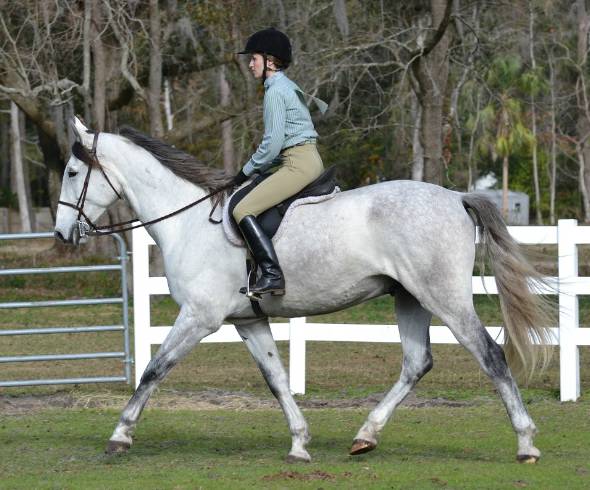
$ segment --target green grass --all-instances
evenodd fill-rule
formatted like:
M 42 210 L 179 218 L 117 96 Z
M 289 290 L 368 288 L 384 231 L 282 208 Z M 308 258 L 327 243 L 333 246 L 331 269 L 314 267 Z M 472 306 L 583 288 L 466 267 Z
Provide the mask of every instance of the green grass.
M 313 460 L 310 464 L 287 465 L 283 461 L 290 446 L 290 438 L 280 410 L 244 411 L 180 411 L 147 409 L 137 431 L 135 444 L 127 456 L 107 457 L 102 451 L 118 416 L 115 410 L 47 410 L 34 415 L 4 417 L 0 423 L 0 471 L 2 488 L 82 488 L 265 488 L 522 488 L 587 488 L 590 484 L 590 447 L 586 441 L 590 426 L 587 401 L 569 405 L 542 401 L 528 406 L 542 431 L 535 442 L 544 454 L 538 465 L 520 465 L 515 462 L 516 440 L 500 403 L 486 403 L 471 407 L 400 409 L 395 418 L 384 430 L 377 451 L 353 458 L 347 454 L 352 438 L 366 416 L 366 410 L 308 410 L 306 414 L 313 437 L 309 447 Z
M 536 443 L 545 456 L 536 467 L 515 464 L 516 441 L 504 411 L 491 384 L 464 348 L 452 345 L 433 345 L 434 369 L 417 385 L 417 397 L 463 401 L 456 407 L 400 408 L 384 431 L 376 452 L 354 458 L 347 455 L 350 442 L 370 409 L 312 409 L 305 411 L 314 438 L 309 448 L 314 460 L 310 465 L 289 466 L 282 462 L 289 448 L 289 434 L 280 410 L 195 410 L 193 400 L 203 395 L 214 401 L 233 394 L 262 401 L 273 398 L 243 344 L 202 344 L 177 366 L 155 394 L 138 427 L 136 443 L 128 456 L 108 458 L 101 452 L 132 389 L 126 384 L 0 388 L 0 400 L 23 405 L 20 415 L 8 415 L 0 409 L 0 488 L 264 488 L 557 488 L 590 488 L 589 403 L 587 397 L 574 405 L 558 403 L 558 352 L 547 370 L 522 389 L 523 398 L 541 431 Z M 298 398 L 308 405 L 313 401 L 348 404 L 388 391 L 398 377 L 402 359 L 400 344 L 309 342 L 307 346 L 307 395 Z M 0 277 L 0 302 L 7 301 L 120 296 L 120 283 L 115 274 L 94 273 L 69 276 Z M 33 327 L 121 323 L 121 309 L 116 306 L 0 310 L 0 329 Z M 121 350 L 122 334 L 100 334 L 0 337 L 0 355 L 83 352 Z M 2 364 L 1 379 L 103 375 L 118 375 L 123 371 L 120 360 Z M 384 297 L 337 313 L 307 319 L 311 322 L 395 324 L 392 298 Z M 46 256 L 24 257 L 0 251 L 1 267 L 40 266 L 65 262 L 61 257 Z M 152 299 L 152 325 L 172 324 L 179 308 L 166 296 Z M 501 320 L 496 301 L 479 295 L 475 306 L 485 324 L 498 325 Z M 582 393 L 590 391 L 590 348 L 580 348 Z M 590 327 L 590 298 L 580 299 L 580 323 Z M 76 408 L 50 409 L 53 399 L 70 399 Z M 279 348 L 284 364 L 288 365 L 288 344 L 280 341 Z M 69 263 L 98 263 L 93 257 L 72 257 Z M 26 408 L 29 399 L 42 408 L 32 413 Z M 170 410 L 171 406 L 192 407 L 192 410 Z

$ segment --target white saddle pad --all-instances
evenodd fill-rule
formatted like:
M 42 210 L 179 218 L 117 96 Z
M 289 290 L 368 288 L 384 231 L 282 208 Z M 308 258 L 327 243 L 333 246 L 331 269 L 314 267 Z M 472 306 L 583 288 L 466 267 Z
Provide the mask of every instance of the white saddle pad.
M 276 242 L 279 240 L 283 230 L 288 227 L 288 223 L 295 209 L 300 206 L 319 203 L 333 198 L 336 194 L 340 192 L 340 188 L 336 186 L 333 192 L 329 194 L 318 196 L 311 196 L 302 198 L 295 201 L 290 205 L 281 222 L 277 231 L 274 236 L 272 241 Z M 226 236 L 231 243 L 236 246 L 244 247 L 245 243 L 242 237 L 232 224 L 229 214 L 229 204 L 233 195 L 228 199 L 227 199 L 223 207 L 222 214 L 222 225 Z

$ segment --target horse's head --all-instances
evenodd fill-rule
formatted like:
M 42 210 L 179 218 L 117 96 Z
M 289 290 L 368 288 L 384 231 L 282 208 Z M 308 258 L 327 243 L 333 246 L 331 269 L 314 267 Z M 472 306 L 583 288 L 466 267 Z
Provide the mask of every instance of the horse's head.
M 72 147 L 72 151 L 64 172 L 60 196 L 60 202 L 57 209 L 55 231 L 55 237 L 67 243 L 79 244 L 86 234 L 90 227 L 121 194 L 121 185 L 117 177 L 116 173 L 108 170 L 114 168 L 108 157 L 101 147 L 101 138 L 108 136 L 104 133 L 99 136 L 84 125 L 76 116 L 73 121 L 73 126 L 78 140 Z

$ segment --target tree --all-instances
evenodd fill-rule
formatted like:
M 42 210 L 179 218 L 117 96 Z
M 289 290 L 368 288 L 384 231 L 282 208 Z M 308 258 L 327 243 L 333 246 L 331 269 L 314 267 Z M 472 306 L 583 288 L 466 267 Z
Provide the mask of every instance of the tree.
M 416 81 L 414 88 L 420 107 L 420 143 L 423 149 L 424 181 L 441 185 L 443 181 L 443 136 L 442 132 L 443 124 L 443 108 L 447 87 L 449 65 L 448 52 L 451 36 L 446 28 L 448 24 L 453 0 L 430 0 L 430 15 L 432 19 L 432 28 L 436 27 L 436 37 L 430 40 L 430 45 L 420 46 L 421 51 L 412 63 L 412 68 Z M 438 41 L 432 47 L 433 40 Z
M 25 175 L 25 169 L 21 144 L 21 115 L 17 105 L 12 101 L 10 110 L 11 116 L 11 129 L 12 151 L 11 153 L 16 187 L 16 192 L 18 199 L 20 219 L 21 219 L 21 230 L 26 233 L 34 231 L 34 220 L 31 203 L 29 183 Z
M 164 130 L 162 122 L 161 102 L 162 80 L 162 60 L 161 31 L 160 12 L 158 4 L 158 0 L 150 0 L 149 4 L 150 32 L 150 60 L 149 83 L 149 92 L 148 103 L 150 126 L 151 134 L 155 137 L 162 138 L 164 134 Z
M 578 75 L 576 81 L 576 95 L 578 111 L 577 120 L 577 136 L 576 151 L 580 170 L 579 177 L 579 184 L 582 197 L 584 213 L 584 221 L 590 224 L 590 139 L 590 105 L 588 97 L 588 93 L 586 76 L 587 64 L 588 38 L 590 27 L 590 16 L 587 12 L 584 0 L 577 0 L 576 5 L 578 22 L 577 37 L 576 64 Z
M 521 63 L 517 57 L 498 57 L 492 62 L 487 79 L 489 86 L 497 91 L 481 114 L 482 124 L 485 131 L 482 141 L 484 148 L 488 150 L 494 160 L 498 157 L 502 159 L 502 211 L 504 218 L 508 218 L 509 163 L 510 156 L 522 149 L 530 146 L 533 142 L 533 137 L 530 131 L 523 122 L 524 116 L 521 102 L 517 98 L 517 88 L 521 80 Z
M 540 92 L 542 85 L 542 78 L 537 69 L 535 53 L 534 32 L 534 24 L 535 18 L 534 13 L 533 2 L 529 0 L 528 4 L 529 12 L 529 49 L 531 65 L 531 70 L 523 76 L 523 83 L 525 90 L 530 96 L 531 113 L 532 149 L 533 181 L 535 196 L 536 223 L 542 226 L 543 222 L 541 207 L 541 197 L 539 181 L 537 141 L 537 128 L 536 97 Z

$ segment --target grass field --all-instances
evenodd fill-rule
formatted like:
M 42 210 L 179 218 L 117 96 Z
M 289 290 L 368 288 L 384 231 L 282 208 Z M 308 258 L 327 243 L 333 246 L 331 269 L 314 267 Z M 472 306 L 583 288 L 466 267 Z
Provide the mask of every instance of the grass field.
M 314 460 L 309 464 L 288 465 L 282 462 L 289 446 L 288 433 L 279 410 L 226 410 L 196 411 L 148 409 L 137 432 L 136 444 L 126 456 L 108 457 L 101 452 L 118 415 L 115 410 L 47 410 L 34 414 L 3 418 L 0 427 L 0 484 L 4 489 L 21 488 L 130 488 L 315 488 L 532 488 L 547 489 L 554 488 L 581 489 L 590 486 L 590 451 L 586 438 L 590 427 L 587 402 L 563 405 L 553 402 L 538 402 L 528 407 L 544 431 L 536 438 L 545 455 L 537 465 L 520 465 L 514 462 L 515 439 L 500 403 L 478 403 L 461 407 L 401 408 L 385 430 L 376 451 L 353 458 L 347 455 L 352 436 L 366 415 L 364 410 L 306 410 L 313 436 L 309 448 Z
M 376 452 L 354 458 L 346 455 L 352 438 L 370 409 L 397 378 L 402 358 L 400 345 L 321 342 L 309 342 L 307 356 L 307 395 L 298 398 L 306 413 L 314 439 L 309 447 L 314 461 L 308 465 L 289 466 L 282 462 L 290 445 L 285 421 L 243 344 L 202 344 L 176 368 L 154 396 L 137 430 L 136 444 L 126 457 L 106 457 L 101 453 L 132 387 L 122 384 L 35 387 L 0 389 L 0 488 L 246 488 L 254 485 L 264 488 L 515 488 L 590 488 L 589 402 L 587 396 L 574 405 L 558 403 L 558 352 L 549 368 L 523 389 L 523 397 L 541 432 L 536 441 L 544 456 L 539 464 L 532 467 L 515 464 L 516 438 L 492 386 L 469 355 L 459 346 L 433 345 L 435 367 L 420 383 L 409 403 L 400 409 L 385 430 Z M 115 277 L 102 272 L 89 275 L 0 277 L 0 301 L 118 296 L 121 288 Z M 121 350 L 122 334 L 100 334 L 0 337 L 0 355 L 38 354 Z M 31 327 L 120 323 L 120 307 L 102 307 L 0 310 L 0 329 Z M 9 379 L 121 374 L 121 361 L 66 361 L 54 363 L 23 363 L 2 365 L 0 378 Z M 308 319 L 317 322 L 352 323 L 395 323 L 392 298 L 384 297 L 339 313 Z M 37 266 L 64 260 L 44 253 L 31 258 L 0 250 L 0 267 Z M 170 325 L 179 309 L 168 297 L 153 299 L 152 323 Z M 485 324 L 500 324 L 500 313 L 494 300 L 478 296 L 476 307 Z M 581 348 L 582 393 L 590 390 L 590 350 Z M 580 317 L 582 324 L 590 327 L 590 302 L 582 299 Z M 288 361 L 288 345 L 282 342 L 278 345 L 285 365 Z M 95 258 L 69 258 L 75 263 L 97 263 Z

